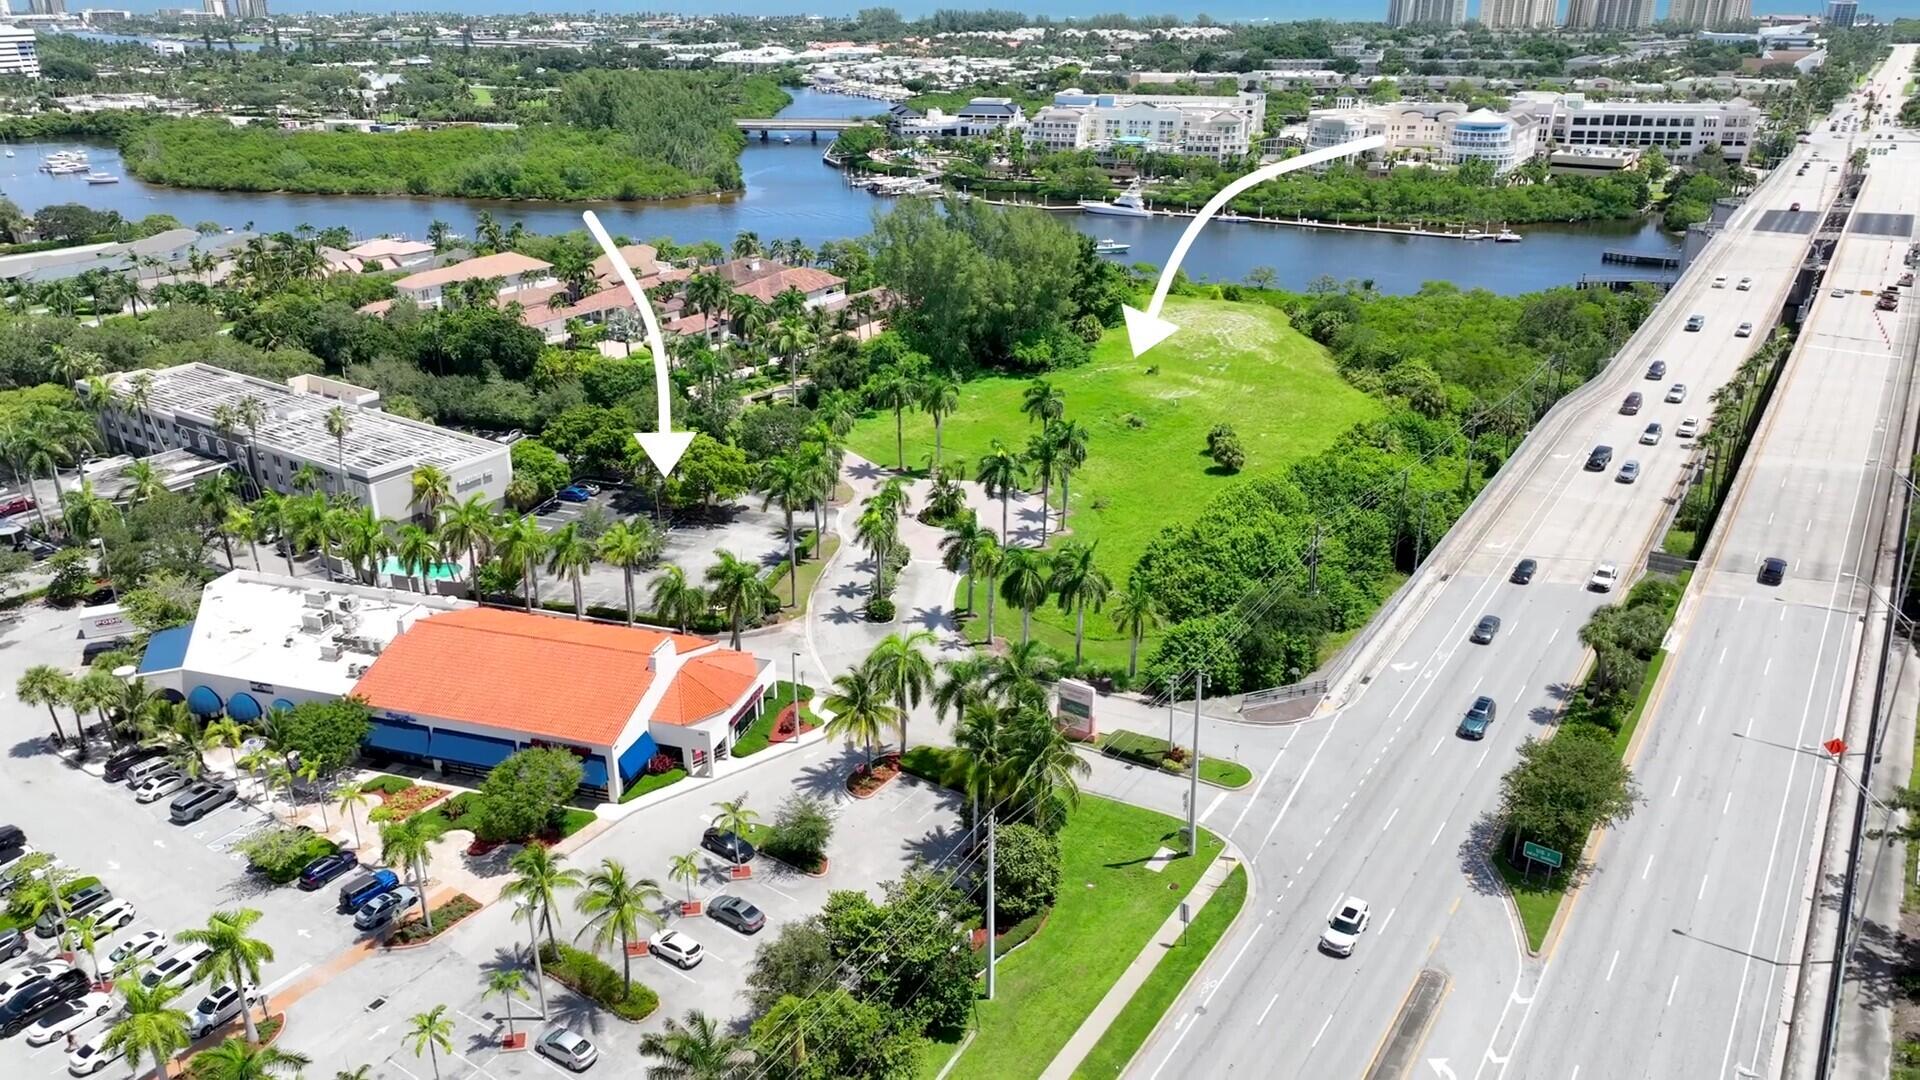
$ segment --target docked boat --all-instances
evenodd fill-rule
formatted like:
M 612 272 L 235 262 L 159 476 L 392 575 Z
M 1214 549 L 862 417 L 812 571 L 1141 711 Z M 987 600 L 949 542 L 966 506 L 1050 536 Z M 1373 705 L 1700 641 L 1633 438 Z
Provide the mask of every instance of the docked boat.
M 1465 231 L 1460 234 L 1461 239 L 1471 241 L 1479 241 L 1492 238 L 1490 234 L 1480 230 L 1475 229 Z
M 1095 243 L 1094 249 L 1097 254 L 1117 254 L 1127 252 L 1130 248 L 1130 244 L 1111 239 L 1103 239 Z
M 1519 242 L 1523 239 L 1522 235 L 1505 228 L 1503 228 L 1494 238 L 1496 242 L 1503 243 L 1514 243 Z
M 1154 213 L 1144 205 L 1140 186 L 1136 183 L 1110 202 L 1098 200 L 1079 200 L 1078 205 L 1084 213 L 1109 216 L 1148 218 Z
M 86 179 L 89 184 L 95 185 L 114 184 L 119 182 L 119 177 L 99 171 L 92 171 L 87 174 Z
M 1244 215 L 1230 211 L 1226 211 L 1216 215 L 1215 220 L 1230 222 L 1244 222 L 1252 219 Z

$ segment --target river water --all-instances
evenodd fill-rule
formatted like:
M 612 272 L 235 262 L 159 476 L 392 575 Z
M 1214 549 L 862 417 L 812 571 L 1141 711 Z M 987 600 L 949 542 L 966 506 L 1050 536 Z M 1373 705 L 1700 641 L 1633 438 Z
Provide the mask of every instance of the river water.
M 27 212 L 52 203 L 75 202 L 136 218 L 168 212 L 190 227 L 203 221 L 266 232 L 346 224 L 359 238 L 388 234 L 423 238 L 431 220 L 444 220 L 457 232 L 471 234 L 476 217 L 484 209 L 504 224 L 519 220 L 535 232 L 558 232 L 581 227 L 581 211 L 592 207 L 613 231 L 641 239 L 668 237 L 683 243 L 713 240 L 728 244 L 738 232 L 753 231 L 764 241 L 798 238 L 810 245 L 863 235 L 891 203 L 848 184 L 843 173 L 820 161 L 825 145 L 800 134 L 789 143 L 751 139 L 740 160 L 747 190 L 727 196 L 653 203 L 542 203 L 397 196 L 341 196 L 203 191 L 150 185 L 129 177 L 112 147 L 88 146 L 92 168 L 123 178 L 115 185 L 89 185 L 81 175 L 55 176 L 37 169 L 46 155 L 74 144 L 16 144 L 14 158 L 0 159 L 0 191 Z M 1672 254 L 1679 245 L 1650 222 L 1533 227 L 1520 244 L 1331 232 L 1237 222 L 1215 222 L 1198 237 L 1182 266 L 1195 280 L 1240 281 L 1255 267 L 1269 267 L 1282 287 L 1300 288 L 1319 275 L 1372 280 L 1383 292 L 1412 292 L 1427 280 L 1447 280 L 1463 286 L 1513 294 L 1619 272 L 1601 263 L 1603 249 Z M 1113 239 L 1132 245 L 1121 259 L 1162 264 L 1188 222 L 1183 218 L 1134 219 L 1062 213 L 1061 218 L 1097 239 Z M 882 102 L 800 89 L 783 115 L 816 118 L 871 115 L 885 108 Z

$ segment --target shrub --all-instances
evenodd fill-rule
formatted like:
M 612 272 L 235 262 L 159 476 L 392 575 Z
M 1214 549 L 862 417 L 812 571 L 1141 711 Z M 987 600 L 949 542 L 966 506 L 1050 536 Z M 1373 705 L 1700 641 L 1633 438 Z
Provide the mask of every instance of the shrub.
M 776 814 L 765 844 L 766 853 L 803 870 L 815 871 L 824 860 L 826 850 L 834 829 L 834 822 L 821 799 L 796 792 L 784 801 Z
M 1219 447 L 1224 440 L 1237 439 L 1236 431 L 1229 425 L 1224 423 L 1217 423 L 1209 429 L 1206 438 L 1206 444 L 1207 452 L 1211 455 L 1216 454 Z
M 387 795 L 395 794 L 413 786 L 413 781 L 402 777 L 389 775 L 380 775 L 360 783 L 360 789 L 365 792 Z
M 870 622 L 890 622 L 895 616 L 896 610 L 894 602 L 888 598 L 881 597 L 870 600 L 866 608 L 866 615 Z
M 432 909 L 425 920 L 416 919 L 403 924 L 387 939 L 390 945 L 414 944 L 430 940 L 467 916 L 479 910 L 481 905 L 471 897 L 460 892 L 441 905 Z
M 677 767 L 677 762 L 673 755 L 663 751 L 652 755 L 645 768 L 645 775 L 654 776 L 668 772 Z
M 523 840 L 539 833 L 551 825 L 565 802 L 573 797 L 583 779 L 581 761 L 570 751 L 554 748 L 532 748 L 516 752 L 494 767 L 480 785 L 481 798 L 475 816 L 474 832 L 482 839 L 501 842 Z
M 593 1001 L 610 1009 L 625 1019 L 636 1021 L 644 1019 L 658 1007 L 658 995 L 643 983 L 635 982 L 629 987 L 624 985 L 621 973 L 592 954 L 562 944 L 543 942 L 540 947 L 544 973 Z
M 237 845 L 242 854 L 246 855 L 250 868 L 262 874 L 275 884 L 284 884 L 293 880 L 307 864 L 320 857 L 339 850 L 334 843 L 308 830 L 293 828 L 279 828 L 265 831 L 249 838 Z
M 1216 466 L 1228 472 L 1237 472 L 1245 465 L 1246 457 L 1244 449 L 1236 436 L 1229 434 L 1220 439 L 1210 447 L 1210 454 Z
M 1015 823 L 996 826 L 996 904 L 998 917 L 1003 922 L 1024 920 L 1051 907 L 1057 897 L 1061 876 L 1060 852 L 1057 840 L 1031 825 Z

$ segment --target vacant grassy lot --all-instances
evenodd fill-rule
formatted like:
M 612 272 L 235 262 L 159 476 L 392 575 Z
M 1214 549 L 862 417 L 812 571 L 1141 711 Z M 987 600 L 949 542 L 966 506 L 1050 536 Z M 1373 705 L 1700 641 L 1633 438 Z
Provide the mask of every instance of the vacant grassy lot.
M 1322 449 L 1348 427 L 1381 411 L 1376 402 L 1342 381 L 1323 348 L 1295 330 L 1279 311 L 1262 306 L 1172 298 L 1164 312 L 1182 330 L 1139 360 L 1131 356 L 1124 330 L 1108 331 L 1086 366 L 1046 376 L 1066 397 L 1066 416 L 1089 430 L 1088 462 L 1073 478 L 1069 525 L 1074 536 L 1099 542 L 1099 561 L 1118 586 L 1156 533 L 1167 524 L 1188 519 L 1210 498 L 1240 478 L 1273 472 Z M 945 459 L 971 466 L 995 439 L 1021 450 L 1037 429 L 1018 411 L 1027 378 L 988 377 L 964 385 L 958 409 L 945 423 Z M 896 465 L 893 416 L 889 413 L 866 417 L 849 436 L 852 450 L 882 465 Z M 1233 426 L 1246 450 L 1247 466 L 1237 477 L 1216 471 L 1206 453 L 1206 433 L 1217 422 Z M 1104 664 L 1125 663 L 1126 640 L 1102 613 L 1088 614 L 1088 657 Z M 907 464 L 923 470 L 933 451 L 933 428 L 925 414 L 909 413 L 905 425 Z M 1050 606 L 1036 616 L 1052 630 L 1041 636 L 1057 645 L 1062 629 L 1070 652 L 1073 619 Z M 995 630 L 1018 632 L 1017 613 Z

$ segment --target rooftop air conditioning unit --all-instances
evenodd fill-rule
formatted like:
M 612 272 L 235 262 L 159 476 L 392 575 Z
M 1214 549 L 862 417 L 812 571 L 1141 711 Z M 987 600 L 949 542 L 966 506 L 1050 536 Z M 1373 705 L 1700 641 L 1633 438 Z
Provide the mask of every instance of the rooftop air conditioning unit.
M 339 597 L 339 608 L 343 611 L 352 611 L 356 606 L 357 597 L 351 594 L 344 594 Z
M 339 660 L 342 655 L 342 650 L 339 644 L 332 642 L 325 642 L 320 645 L 319 654 L 321 660 L 330 662 Z
M 318 633 L 328 628 L 333 622 L 332 613 L 324 610 L 304 612 L 302 616 L 302 630 L 311 633 Z
M 325 605 L 328 594 L 324 591 L 310 591 L 305 593 L 303 598 L 305 606 L 311 608 L 320 608 Z

